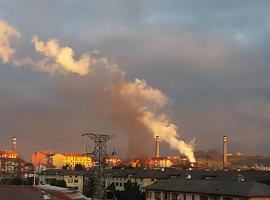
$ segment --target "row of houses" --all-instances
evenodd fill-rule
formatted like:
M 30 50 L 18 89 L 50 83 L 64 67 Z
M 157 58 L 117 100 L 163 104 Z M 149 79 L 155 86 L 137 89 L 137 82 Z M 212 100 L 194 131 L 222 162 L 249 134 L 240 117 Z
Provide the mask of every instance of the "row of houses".
M 60 169 L 64 167 L 62 166 L 68 166 L 68 168 L 74 169 L 76 165 L 80 165 L 84 168 L 88 169 L 92 168 L 95 164 L 95 162 L 89 155 L 72 153 L 54 153 L 49 151 L 45 151 L 43 152 L 36 152 L 32 154 L 32 161 L 33 165 L 39 169 L 39 171 L 41 171 L 50 168 L 55 168 Z M 111 156 L 107 158 L 107 160 L 108 164 L 112 166 L 117 166 L 121 164 L 121 160 L 119 158 L 112 156 Z
M 149 200 L 156 199 L 160 199 L 170 200 L 174 199 L 189 200 L 207 200 L 197 195 L 197 192 L 201 194 L 199 190 L 193 190 L 194 194 L 188 190 L 184 191 L 183 187 L 175 188 L 171 186 L 179 186 L 191 183 L 190 188 L 200 188 L 198 184 L 214 184 L 207 187 L 212 187 L 216 183 L 216 192 L 222 191 L 222 184 L 226 188 L 228 188 L 230 184 L 236 184 L 234 188 L 246 188 L 248 185 L 253 192 L 254 188 L 250 187 L 247 183 L 254 183 L 254 186 L 261 188 L 260 184 L 265 185 L 270 183 L 270 172 L 252 171 L 217 171 L 195 170 L 183 170 L 170 168 L 162 169 L 148 169 L 138 168 L 136 169 L 114 169 L 106 170 L 107 177 L 106 178 L 106 187 L 114 185 L 116 190 L 123 191 L 125 183 L 129 181 L 138 184 L 141 190 L 146 192 L 146 195 Z M 67 187 L 73 189 L 82 193 L 87 194 L 93 185 L 93 170 L 84 170 L 80 171 L 59 169 L 49 169 L 38 174 L 40 184 L 50 184 L 54 180 L 64 180 Z M 222 200 L 221 196 L 217 199 L 213 198 L 217 193 L 209 193 L 208 198 L 215 200 Z M 263 191 L 270 186 L 262 187 Z M 224 193 L 225 196 L 230 196 L 230 193 Z M 231 193 L 231 195 L 236 195 L 236 193 Z M 233 199 L 225 199 L 228 200 L 235 200 Z M 196 195 L 193 198 L 192 195 Z M 230 189 L 225 191 L 230 191 Z

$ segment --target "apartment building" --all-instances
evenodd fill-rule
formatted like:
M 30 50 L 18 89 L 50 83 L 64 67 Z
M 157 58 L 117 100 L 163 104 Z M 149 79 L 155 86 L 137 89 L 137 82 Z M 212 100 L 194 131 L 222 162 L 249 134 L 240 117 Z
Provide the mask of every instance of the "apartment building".
M 80 164 L 81 165 L 85 168 L 91 168 L 93 165 L 92 159 L 88 156 L 79 154 L 71 153 L 56 153 L 52 158 L 52 163 L 56 168 L 60 169 L 64 166 L 68 166 L 73 169 L 74 169 L 76 164 Z
M 42 184 L 40 185 L 48 184 L 50 185 L 53 181 L 58 180 L 63 180 L 66 182 L 66 186 L 69 188 L 73 189 L 82 193 L 83 193 L 83 189 L 84 177 L 83 173 L 79 171 L 70 170 L 62 169 L 49 169 L 39 173 L 38 172 L 39 184 Z

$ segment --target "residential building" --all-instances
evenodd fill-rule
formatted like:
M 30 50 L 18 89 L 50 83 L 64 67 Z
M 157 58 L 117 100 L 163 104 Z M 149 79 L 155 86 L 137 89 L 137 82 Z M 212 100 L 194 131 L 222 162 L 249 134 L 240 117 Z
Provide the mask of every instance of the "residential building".
M 93 164 L 92 160 L 89 156 L 85 155 L 70 153 L 56 153 L 52 158 L 52 162 L 53 166 L 54 166 L 59 169 L 59 168 L 63 168 L 63 166 L 68 166 L 73 169 L 74 169 L 76 164 L 79 164 L 85 168 L 91 168 Z
M 106 185 L 107 187 L 112 184 L 114 184 L 116 190 L 123 191 L 124 189 L 124 185 L 127 181 L 136 182 L 140 187 L 144 187 L 148 185 L 152 184 L 159 180 L 164 179 L 168 179 L 169 175 L 165 173 L 164 174 L 161 170 L 145 169 L 113 169 L 107 172 L 108 175 L 106 179 Z
M 270 200 L 270 187 L 264 184 L 256 182 L 247 182 L 231 181 L 197 180 L 171 179 L 167 180 L 164 180 L 148 186 L 144 187 L 146 194 L 146 200 L 209 200 Z
M 84 179 L 83 172 L 79 171 L 63 169 L 49 169 L 42 172 L 38 173 L 39 182 L 41 185 L 48 184 L 50 185 L 51 184 L 56 180 L 63 180 L 66 182 L 66 186 L 71 189 L 73 189 L 82 193 L 83 193 L 83 185 Z
M 262 172 L 264 171 L 259 171 L 249 170 L 245 171 L 229 170 L 202 170 L 186 169 L 186 170 L 175 168 L 148 169 L 142 168 L 136 168 L 132 169 L 112 169 L 107 171 L 106 185 L 114 184 L 117 190 L 124 190 L 124 184 L 129 180 L 132 182 L 137 182 L 141 188 L 154 183 L 161 180 L 172 179 L 207 180 L 230 181 L 255 181 L 270 185 L 270 172 L 268 171 Z
M 32 153 L 32 164 L 35 166 L 42 165 L 46 166 L 48 165 L 52 165 L 53 163 L 53 156 L 56 154 L 51 151 L 43 151 L 41 152 L 36 152 Z
M 26 172 L 25 161 L 19 158 L 0 158 L 0 178 L 1 184 L 5 184 L 9 183 L 12 179 L 17 178 L 23 178 Z

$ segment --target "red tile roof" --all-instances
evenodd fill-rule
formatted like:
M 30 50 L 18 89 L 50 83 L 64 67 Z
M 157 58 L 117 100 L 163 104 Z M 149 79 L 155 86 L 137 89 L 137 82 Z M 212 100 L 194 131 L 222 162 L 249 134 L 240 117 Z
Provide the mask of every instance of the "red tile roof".
M 15 186 L 0 186 L 0 200 L 39 200 L 43 200 L 43 196 L 38 188 L 36 188 L 32 186 L 17 186 L 13 185 Z

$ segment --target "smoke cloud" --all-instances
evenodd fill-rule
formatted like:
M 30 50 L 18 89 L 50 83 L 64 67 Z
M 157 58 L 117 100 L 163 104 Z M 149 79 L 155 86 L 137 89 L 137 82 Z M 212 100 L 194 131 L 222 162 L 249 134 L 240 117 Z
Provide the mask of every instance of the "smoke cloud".
M 183 154 L 187 156 L 190 162 L 195 162 L 195 159 L 193 151 L 193 144 L 186 144 L 184 141 L 177 139 L 178 134 L 177 133 L 177 126 L 171 122 L 168 117 L 164 114 L 158 114 L 157 111 L 156 106 L 159 106 L 161 108 L 165 106 L 168 101 L 168 97 L 165 96 L 162 92 L 157 89 L 153 88 L 147 84 L 145 80 L 134 79 L 136 80 L 134 82 L 130 82 L 124 83 L 120 91 L 120 95 L 129 100 L 139 111 L 139 115 L 137 116 L 137 120 L 141 122 L 148 130 L 152 135 L 154 139 L 156 135 L 160 136 L 160 140 L 169 144 L 171 148 L 177 150 Z
M 170 123 L 169 117 L 164 114 L 159 114 L 164 106 L 168 104 L 169 98 L 159 90 L 152 87 L 144 80 L 136 79 L 132 82 L 126 78 L 125 73 L 114 64 L 110 64 L 106 58 L 101 57 L 93 57 L 88 54 L 84 53 L 79 60 L 74 60 L 74 52 L 72 48 L 68 47 L 60 47 L 59 41 L 55 39 L 51 39 L 47 42 L 41 41 L 38 36 L 34 36 L 31 41 L 34 46 L 36 51 L 43 56 L 43 59 L 39 61 L 34 61 L 30 58 L 23 59 L 20 61 L 14 61 L 14 65 L 24 65 L 29 64 L 33 66 L 36 65 L 39 69 L 51 73 L 62 72 L 69 72 L 81 75 L 82 76 L 88 75 L 94 68 L 94 76 L 102 77 L 103 81 L 101 90 L 105 92 L 111 100 L 108 106 L 114 111 L 116 116 L 120 113 L 125 113 L 125 117 L 119 120 L 121 125 L 128 131 L 127 133 L 130 137 L 129 145 L 132 152 L 137 151 L 138 147 L 138 136 L 139 134 L 141 139 L 147 137 L 143 135 L 146 129 L 154 139 L 156 135 L 160 135 L 160 140 L 169 144 L 172 149 L 176 149 L 181 153 L 187 156 L 190 162 L 195 162 L 193 151 L 193 144 L 187 144 L 183 141 L 178 139 L 177 126 L 171 122 Z M 14 50 L 10 49 L 8 39 L 9 35 L 20 35 L 15 30 L 8 26 L 7 25 L 6 37 L 1 37 L 5 39 L 1 46 L 9 49 L 8 53 L 1 55 L 4 62 L 8 61 L 9 56 L 13 54 Z M 113 108 L 119 106 L 123 109 L 119 113 L 119 109 L 114 110 Z M 142 133 L 135 133 L 139 130 Z
M 10 43 L 9 40 L 11 36 L 14 36 L 19 37 L 20 35 L 20 34 L 16 29 L 11 26 L 6 22 L 2 20 L 0 20 L 0 57 L 3 63 L 8 63 L 10 59 L 10 58 L 15 52 L 15 50 L 14 49 L 10 47 Z
M 73 57 L 74 57 L 74 50 L 69 47 L 60 48 L 58 40 L 54 39 L 49 40 L 46 44 L 40 40 L 38 36 L 34 36 L 31 41 L 34 45 L 36 51 L 40 53 L 42 55 L 46 57 L 45 59 L 40 62 L 39 63 L 40 66 L 46 66 L 42 69 L 46 69 L 51 72 L 58 71 L 63 69 L 69 72 L 77 73 L 77 74 L 81 75 L 85 75 L 89 73 L 89 71 L 91 63 L 91 59 L 89 54 L 82 54 L 81 58 L 80 59 L 76 61 Z

